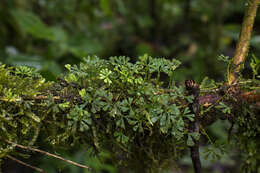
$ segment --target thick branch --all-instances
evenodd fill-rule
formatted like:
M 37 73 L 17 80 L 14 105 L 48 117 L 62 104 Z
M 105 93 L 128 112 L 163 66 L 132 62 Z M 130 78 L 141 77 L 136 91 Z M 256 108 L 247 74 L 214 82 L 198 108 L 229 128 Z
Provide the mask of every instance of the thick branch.
M 230 84 L 234 83 L 237 79 L 238 74 L 245 60 L 249 45 L 254 22 L 257 11 L 259 0 L 248 0 L 248 2 L 247 9 L 246 9 L 244 17 L 240 34 L 239 39 L 237 44 L 233 61 L 231 68 L 229 70 L 228 83 Z

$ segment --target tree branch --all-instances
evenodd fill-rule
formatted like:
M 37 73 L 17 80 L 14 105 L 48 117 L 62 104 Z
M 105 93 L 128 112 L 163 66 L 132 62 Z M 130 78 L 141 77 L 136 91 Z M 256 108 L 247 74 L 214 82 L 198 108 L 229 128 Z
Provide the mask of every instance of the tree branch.
M 245 60 L 249 45 L 252 31 L 255 18 L 257 11 L 259 0 L 248 0 L 247 7 L 243 20 L 242 27 L 240 33 L 239 39 L 236 47 L 235 54 L 233 60 L 233 62 L 229 70 L 228 81 L 228 83 L 229 85 L 235 82 L 236 82 L 238 74 L 242 67 Z
M 30 168 L 42 173 L 47 173 L 45 171 L 39 168 L 26 163 L 11 156 L 10 155 L 6 155 L 6 157 L 18 163 Z
M 194 95 L 194 101 L 193 99 L 192 109 L 195 115 L 194 122 L 193 122 L 191 131 L 196 133 L 200 133 L 200 109 L 199 98 L 200 90 L 199 85 L 198 85 L 192 80 L 189 80 L 185 81 L 186 88 L 190 93 Z M 199 149 L 199 140 L 193 139 L 194 144 L 195 145 L 191 147 L 191 156 L 194 169 L 195 173 L 201 173 L 202 171 L 200 158 Z
M 91 169 L 89 167 L 78 163 L 74 162 L 70 160 L 68 160 L 54 154 L 48 153 L 50 152 L 43 151 L 39 149 L 34 148 L 27 146 L 25 146 L 18 144 L 15 143 L 7 140 L 3 140 L 7 143 L 14 145 L 14 146 L 19 148 L 28 150 L 40 153 L 48 156 L 53 157 L 60 160 L 64 161 L 70 164 L 72 164 L 79 167 L 87 169 Z
M 240 94 L 241 98 L 250 103 L 255 103 L 259 101 L 260 101 L 260 90 L 252 90 L 254 91 L 250 91 L 244 92 Z

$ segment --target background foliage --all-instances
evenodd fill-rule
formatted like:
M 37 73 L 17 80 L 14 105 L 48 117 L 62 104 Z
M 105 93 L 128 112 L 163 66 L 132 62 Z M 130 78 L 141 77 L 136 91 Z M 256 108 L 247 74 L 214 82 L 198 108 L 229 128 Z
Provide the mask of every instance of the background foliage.
M 77 63 L 81 61 L 83 57 L 90 55 L 97 55 L 101 57 L 106 57 L 118 55 L 123 55 L 131 57 L 137 57 L 146 53 L 150 55 L 164 57 L 181 59 L 184 65 L 188 70 L 183 69 L 181 75 L 177 75 L 180 80 L 190 76 L 201 80 L 203 76 L 208 76 L 212 78 L 221 78 L 224 70 L 221 65 L 217 62 L 216 57 L 221 54 L 232 55 L 235 44 L 234 44 L 237 39 L 245 5 L 245 1 L 233 0 L 214 0 L 210 2 L 205 0 L 198 0 L 194 1 L 188 0 L 181 1 L 177 0 L 172 1 L 158 0 L 147 0 L 136 2 L 128 0 L 124 1 L 120 0 L 92 0 L 88 1 L 74 0 L 67 0 L 63 1 L 57 0 L 3 0 L 0 4 L 0 18 L 1 23 L 0 34 L 1 38 L 0 47 L 0 57 L 4 63 L 19 64 L 25 64 L 39 68 L 44 77 L 54 80 L 56 75 L 60 73 L 64 64 L 69 63 Z M 259 53 L 260 46 L 258 32 L 259 15 L 257 16 L 255 33 L 252 39 L 251 48 L 255 54 Z
M 121 0 L 91 0 L 87 1 L 77 0 L 0 0 L 0 60 L 5 64 L 33 66 L 37 68 L 43 76 L 49 80 L 54 80 L 64 69 L 64 64 L 77 64 L 89 55 L 97 55 L 106 59 L 111 56 L 122 55 L 130 56 L 130 62 L 136 62 L 138 56 L 147 53 L 155 57 L 165 57 L 169 59 L 175 58 L 182 61 L 181 68 L 177 69 L 173 75 L 174 81 L 181 82 L 185 79 L 194 78 L 201 82 L 205 75 L 216 80 L 223 79 L 226 67 L 221 63 L 217 61 L 217 57 L 221 54 L 232 56 L 238 36 L 246 1 L 232 0 L 214 0 L 210 1 L 204 0 L 145 0 L 141 1 Z M 244 75 L 257 77 L 258 64 L 257 66 L 260 49 L 259 24 L 259 14 L 256 19 L 255 30 L 252 39 L 250 49 L 255 54 L 251 64 L 253 73 L 249 73 L 247 66 Z M 209 129 L 210 134 L 220 141 L 226 138 L 227 123 L 220 123 Z M 229 167 L 234 162 L 239 163 L 238 157 L 234 159 L 228 158 L 221 170 Z M 110 83 L 109 72 L 104 69 L 102 79 L 108 84 Z M 213 164 L 208 163 L 208 168 L 216 170 L 219 165 L 218 161 Z M 15 94 L 22 92 L 26 95 L 34 95 L 30 90 L 22 91 L 18 89 Z M 28 75 L 28 69 L 24 68 L 14 72 Z M 24 79 L 16 83 L 10 83 L 10 87 L 25 84 Z M 67 76 L 67 80 L 74 80 L 74 76 Z M 73 153 L 77 156 L 77 149 L 66 153 Z M 28 117 L 38 119 L 32 114 L 28 113 Z M 6 76 L 2 76 L 2 81 L 6 83 Z M 34 85 L 33 90 L 42 89 Z M 158 78 L 168 78 L 164 74 Z M 34 76 L 34 78 L 41 80 L 40 76 Z M 78 160 L 86 157 L 81 155 Z M 48 162 L 43 159 L 41 163 Z M 187 163 L 184 158 L 183 165 Z M 32 72 L 31 77 L 36 73 Z

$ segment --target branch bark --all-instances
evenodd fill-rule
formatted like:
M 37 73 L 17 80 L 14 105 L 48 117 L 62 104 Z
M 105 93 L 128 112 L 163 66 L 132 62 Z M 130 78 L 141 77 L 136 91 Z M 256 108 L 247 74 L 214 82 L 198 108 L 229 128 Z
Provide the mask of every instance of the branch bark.
M 198 84 L 197 84 L 192 80 L 188 80 L 185 82 L 186 88 L 190 93 L 194 95 L 194 101 L 193 99 L 192 109 L 195 115 L 193 125 L 192 123 L 191 131 L 196 133 L 200 133 L 200 107 L 199 100 L 200 88 Z M 195 145 L 190 148 L 191 155 L 194 171 L 196 173 L 202 173 L 201 163 L 200 159 L 199 146 L 199 140 L 193 139 L 194 144 Z
M 257 11 L 259 0 L 248 0 L 247 7 L 243 20 L 242 27 L 241 29 L 239 39 L 236 48 L 232 64 L 229 70 L 228 81 L 228 83 L 229 85 L 236 82 L 237 80 L 238 74 L 241 69 L 246 58 L 247 53 L 250 41 L 252 31 L 255 18 Z

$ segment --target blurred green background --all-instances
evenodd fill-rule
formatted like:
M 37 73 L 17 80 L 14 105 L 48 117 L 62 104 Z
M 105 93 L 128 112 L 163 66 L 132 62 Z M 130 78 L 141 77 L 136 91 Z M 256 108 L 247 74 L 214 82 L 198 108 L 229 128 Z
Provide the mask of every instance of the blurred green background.
M 224 64 L 216 59 L 222 54 L 232 57 L 238 37 L 246 2 L 245 0 L 143 0 L 18 0 L 0 0 L 0 62 L 12 65 L 27 65 L 37 68 L 46 79 L 53 80 L 63 72 L 65 63 L 76 64 L 89 55 L 96 55 L 103 58 L 121 55 L 129 56 L 134 63 L 137 57 L 146 53 L 154 57 L 164 57 L 170 59 L 175 58 L 181 61 L 182 65 L 175 75 L 177 81 L 182 82 L 186 79 L 193 78 L 197 81 L 201 81 L 206 75 L 218 81 L 223 81 L 226 70 Z M 104 161 L 110 155 L 102 152 L 100 157 L 91 157 L 91 152 L 86 149 L 74 149 L 70 151 L 56 151 L 69 158 L 96 167 L 95 172 L 116 172 L 115 168 Z M 84 170 L 35 154 L 33 163 L 52 173 L 57 172 L 83 173 Z M 253 53 L 259 58 L 260 52 L 260 15 L 257 15 L 254 31 L 251 42 L 249 57 Z M 217 139 L 225 139 L 227 124 L 222 122 L 209 129 Z M 234 169 L 233 160 L 229 159 L 231 166 L 226 161 L 224 165 L 202 161 L 214 172 L 223 172 L 225 166 Z M 31 171 L 12 162 L 7 161 L 3 171 L 8 173 L 15 172 L 27 172 Z M 185 165 L 185 170 L 190 170 L 191 162 L 184 159 L 180 164 Z

